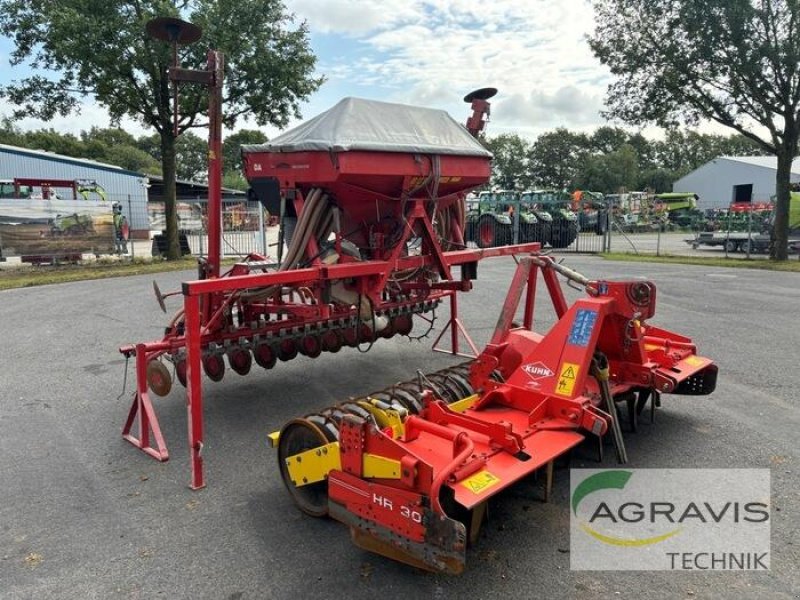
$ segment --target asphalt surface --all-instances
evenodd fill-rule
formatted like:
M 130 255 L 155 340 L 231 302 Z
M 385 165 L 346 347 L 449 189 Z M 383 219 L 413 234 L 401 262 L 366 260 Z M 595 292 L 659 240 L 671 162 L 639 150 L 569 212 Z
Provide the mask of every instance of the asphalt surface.
M 185 405 L 181 387 L 155 404 L 172 455 L 169 463 L 157 463 L 123 441 L 119 434 L 129 406 L 129 397 L 120 398 L 125 364 L 116 348 L 121 344 L 160 337 L 165 321 L 152 296 L 150 277 L 133 277 L 0 292 L 0 598 L 21 598 L 351 598 L 797 598 L 800 593 L 798 434 L 800 423 L 797 406 L 800 274 L 606 262 L 594 257 L 569 256 L 567 264 L 597 278 L 648 277 L 658 284 L 657 324 L 694 337 L 702 353 L 719 361 L 720 381 L 712 397 L 666 397 L 653 425 L 646 422 L 626 439 L 633 467 L 763 467 L 772 469 L 772 572 L 572 572 L 569 568 L 568 469 L 557 470 L 553 501 L 541 504 L 539 484 L 528 480 L 497 496 L 479 543 L 468 551 L 466 572 L 457 578 L 424 573 L 355 548 L 342 524 L 301 516 L 282 487 L 274 453 L 266 446 L 266 434 L 296 416 L 412 376 L 417 368 L 431 371 L 456 362 L 449 356 L 429 352 L 430 341 L 382 340 L 365 355 L 351 349 L 314 360 L 302 357 L 267 372 L 256 367 L 247 378 L 229 372 L 222 384 L 205 383 L 207 489 L 189 491 Z M 486 342 L 515 265 L 510 259 L 492 259 L 481 264 L 475 290 L 462 298 L 462 316 L 477 342 Z M 190 273 L 157 275 L 162 290 L 174 289 Z M 576 450 L 571 465 L 596 467 L 589 448 Z M 537 308 L 542 327 L 551 322 L 545 301 Z M 615 466 L 608 451 L 605 465 Z

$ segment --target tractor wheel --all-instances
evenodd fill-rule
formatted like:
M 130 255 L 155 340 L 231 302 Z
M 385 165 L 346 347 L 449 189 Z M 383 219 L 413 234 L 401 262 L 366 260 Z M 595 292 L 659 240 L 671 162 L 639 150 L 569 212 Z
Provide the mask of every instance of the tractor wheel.
M 278 457 L 280 473 L 286 487 L 295 502 L 301 511 L 311 516 L 322 517 L 328 515 L 328 484 L 326 478 L 321 481 L 305 485 L 300 482 L 295 483 L 291 478 L 287 464 L 287 459 L 292 456 L 327 444 L 328 440 L 318 426 L 306 419 L 296 419 L 284 426 L 280 434 L 278 445 Z
M 525 243 L 537 241 L 537 238 L 539 234 L 539 223 L 520 223 L 520 236 L 519 243 Z
M 521 225 L 521 236 L 520 243 L 539 242 L 544 246 L 549 240 L 550 234 L 550 224 L 545 222 L 541 222 L 533 224 L 525 224 Z
M 465 226 L 464 236 L 465 242 L 476 242 L 476 233 L 477 227 L 476 222 L 474 218 L 468 217 L 466 221 Z
M 577 237 L 578 231 L 577 223 L 574 221 L 562 221 L 557 223 L 553 223 L 550 238 L 550 245 L 554 248 L 565 248 L 572 244 Z
M 512 232 L 510 226 L 500 223 L 490 214 L 484 214 L 479 220 L 477 224 L 477 245 L 481 248 L 488 248 L 507 245 L 511 240 Z
M 604 235 L 608 230 L 608 212 L 600 211 L 597 216 L 597 223 L 595 227 L 595 231 L 596 235 Z

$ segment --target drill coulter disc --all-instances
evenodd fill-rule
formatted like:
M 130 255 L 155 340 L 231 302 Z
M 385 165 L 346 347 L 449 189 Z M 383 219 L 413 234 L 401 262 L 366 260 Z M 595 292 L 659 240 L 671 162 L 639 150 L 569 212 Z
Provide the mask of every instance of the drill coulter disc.
M 263 368 L 270 369 L 274 367 L 277 361 L 277 357 L 271 345 L 267 343 L 259 343 L 254 350 L 254 358 L 257 364 Z
M 167 367 L 159 360 L 155 359 L 148 362 L 146 375 L 149 388 L 157 395 L 162 397 L 168 395 L 172 386 L 172 379 Z
M 181 359 L 176 363 L 175 368 L 176 377 L 183 387 L 187 386 L 188 379 L 187 372 L 187 363 L 186 359 Z
M 366 324 L 362 324 L 360 330 L 360 342 L 367 343 L 376 341 L 376 336 L 373 332 L 370 326 Z
M 305 513 L 311 516 L 318 517 L 326 516 L 328 512 L 328 505 L 327 480 L 297 487 L 290 477 L 286 462 L 287 458 L 305 451 L 327 444 L 328 438 L 319 427 L 308 418 L 292 420 L 284 426 L 280 434 L 278 448 L 278 457 L 280 473 L 286 487 L 297 506 Z
M 293 359 L 297 356 L 298 352 L 297 344 L 295 340 L 290 338 L 288 338 L 281 341 L 278 347 L 277 356 L 282 361 L 288 361 Z
M 359 335 L 357 329 L 353 327 L 350 327 L 343 329 L 342 333 L 345 344 L 349 346 L 354 347 L 359 344 Z
M 223 379 L 225 372 L 225 363 L 221 355 L 214 354 L 210 354 L 203 357 L 202 364 L 204 370 L 206 374 L 212 381 L 217 382 L 221 381 Z
M 396 333 L 394 323 L 390 318 L 388 324 L 380 331 L 378 335 L 383 338 L 387 339 L 393 337 Z
M 413 316 L 410 314 L 402 314 L 394 318 L 392 324 L 394 329 L 397 334 L 406 336 L 410 334 L 413 328 Z
M 249 351 L 242 348 L 233 348 L 228 353 L 228 361 L 232 369 L 240 375 L 246 375 L 250 372 L 252 364 L 252 356 Z
M 334 330 L 329 330 L 322 335 L 321 339 L 321 343 L 324 350 L 329 352 L 336 353 L 342 348 L 344 341 L 342 334 Z
M 322 344 L 319 336 L 309 335 L 302 338 L 299 345 L 299 351 L 306 356 L 313 358 L 320 356 L 322 349 Z

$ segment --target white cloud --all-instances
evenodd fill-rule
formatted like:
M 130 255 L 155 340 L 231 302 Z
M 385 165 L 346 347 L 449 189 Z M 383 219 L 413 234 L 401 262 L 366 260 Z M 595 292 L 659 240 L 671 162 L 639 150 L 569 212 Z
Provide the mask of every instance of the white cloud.
M 358 36 L 367 32 L 391 27 L 393 23 L 421 17 L 415 6 L 416 3 L 402 0 L 289 0 L 286 4 L 288 9 L 307 21 L 312 32 L 341 34 L 349 36 Z
M 106 110 L 91 100 L 84 100 L 80 106 L 80 112 L 65 117 L 57 116 L 48 121 L 27 117 L 13 121 L 16 126 L 23 130 L 47 129 L 51 128 L 63 134 L 71 133 L 77 136 L 82 131 L 87 131 L 94 126 L 101 127 L 110 127 L 110 119 Z M 153 134 L 153 130 L 144 128 L 141 124 L 131 119 L 123 118 L 121 126 L 127 131 L 136 136 Z M 10 117 L 17 107 L 11 104 L 6 99 L 0 99 L 0 116 Z
M 458 119 L 468 112 L 460 99 L 473 88 L 491 85 L 500 89 L 493 112 L 493 125 L 505 129 L 517 127 L 528 132 L 545 130 L 556 126 L 581 127 L 603 123 L 599 113 L 607 79 L 606 71 L 592 55 L 585 38 L 593 30 L 593 15 L 590 2 L 582 0 L 501 0 L 480 3 L 473 0 L 415 0 L 379 2 L 369 0 L 356 3 L 346 0 L 294 0 L 290 6 L 301 16 L 308 18 L 312 31 L 333 31 L 356 38 L 359 49 L 358 56 L 320 57 L 320 70 L 330 80 L 329 90 L 341 90 L 347 96 L 347 87 L 372 88 L 374 98 L 445 108 Z

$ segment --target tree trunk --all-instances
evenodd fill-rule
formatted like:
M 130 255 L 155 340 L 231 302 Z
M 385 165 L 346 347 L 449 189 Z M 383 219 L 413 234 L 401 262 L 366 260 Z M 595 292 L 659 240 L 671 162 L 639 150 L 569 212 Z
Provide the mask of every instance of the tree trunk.
M 771 236 L 771 258 L 782 261 L 788 260 L 788 229 L 790 194 L 790 181 L 792 162 L 796 153 L 796 143 L 787 147 L 779 145 L 777 155 L 776 194 L 775 215 Z
M 178 225 L 176 205 L 176 140 L 170 127 L 161 132 L 161 143 L 163 183 L 163 190 L 165 211 L 167 246 L 167 260 L 176 260 L 181 257 L 178 236 Z

